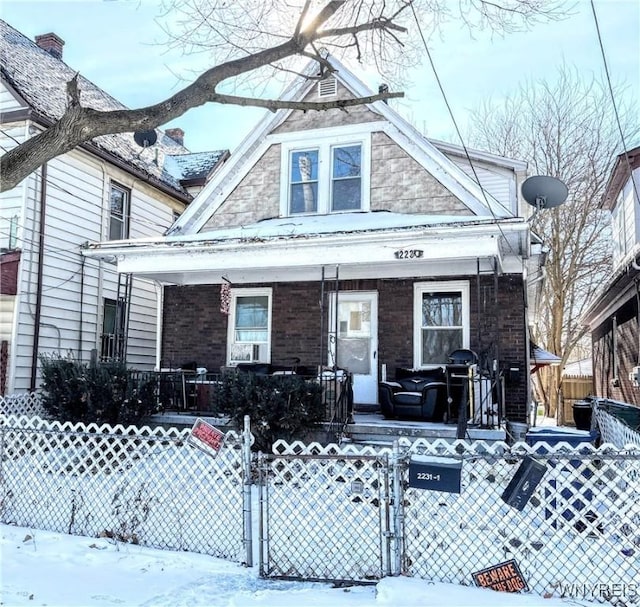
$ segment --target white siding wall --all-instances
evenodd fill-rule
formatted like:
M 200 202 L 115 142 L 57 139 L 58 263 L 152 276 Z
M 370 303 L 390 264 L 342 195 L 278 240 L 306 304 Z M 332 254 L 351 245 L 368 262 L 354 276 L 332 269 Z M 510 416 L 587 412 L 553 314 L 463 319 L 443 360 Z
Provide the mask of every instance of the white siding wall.
M 473 161 L 473 170 L 468 160 L 453 156 L 451 159 L 468 175 L 475 181 L 474 168 L 483 190 L 484 189 L 498 200 L 504 207 L 517 213 L 516 202 L 516 186 L 515 173 L 509 170 L 483 163 L 477 160 Z
M 116 299 L 118 279 L 113 266 L 85 258 L 80 254 L 83 242 L 103 240 L 108 231 L 109 205 L 108 194 L 111 179 L 131 189 L 131 207 L 130 234 L 132 238 L 160 234 L 172 223 L 173 213 L 169 198 L 121 171 L 80 151 L 75 151 L 52 160 L 47 166 L 46 207 L 42 302 L 39 345 L 39 354 L 70 353 L 77 358 L 88 361 L 92 349 L 99 349 L 104 298 Z M 24 246 L 19 286 L 21 297 L 18 324 L 18 342 L 12 351 L 13 377 L 9 390 L 15 392 L 27 390 L 30 384 L 37 278 L 40 175 L 40 170 L 29 181 L 29 208 L 25 224 Z M 128 345 L 128 365 L 149 370 L 155 362 L 156 324 L 156 298 L 154 286 L 144 281 L 134 279 L 131 293 L 130 334 Z M 38 377 L 36 387 L 41 383 Z
M 24 107 L 14 96 L 4 84 L 0 83 L 0 111 L 3 113 L 13 111 L 20 109 Z
M 629 178 L 619 194 L 612 212 L 612 226 L 614 250 L 613 257 L 614 266 L 626 261 L 626 257 L 640 241 L 640 213 L 638 209 L 638 202 L 634 203 L 634 192 L 631 180 Z M 636 182 L 640 181 L 640 169 L 635 169 L 634 174 Z
M 15 188 L 7 192 L 0 193 L 0 248 L 8 248 L 12 229 L 15 229 L 15 234 L 18 238 L 22 238 L 22 216 L 24 201 L 24 181 Z M 11 149 L 24 139 L 25 129 L 24 123 L 16 123 L 12 124 L 3 124 L 0 130 L 0 145 L 2 150 L 7 150 Z M 21 247 L 19 240 L 16 247 Z

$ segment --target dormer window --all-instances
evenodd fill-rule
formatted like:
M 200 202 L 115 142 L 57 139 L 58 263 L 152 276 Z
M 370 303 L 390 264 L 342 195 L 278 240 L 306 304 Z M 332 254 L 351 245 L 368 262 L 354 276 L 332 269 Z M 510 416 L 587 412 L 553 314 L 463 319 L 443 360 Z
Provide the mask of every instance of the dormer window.
M 318 145 L 301 147 L 287 144 L 283 144 L 283 185 L 282 192 L 283 198 L 282 215 L 319 214 L 364 210 L 368 210 L 369 199 L 368 192 L 368 167 L 369 141 L 365 138 L 347 140 L 343 143 L 329 138 L 319 140 Z

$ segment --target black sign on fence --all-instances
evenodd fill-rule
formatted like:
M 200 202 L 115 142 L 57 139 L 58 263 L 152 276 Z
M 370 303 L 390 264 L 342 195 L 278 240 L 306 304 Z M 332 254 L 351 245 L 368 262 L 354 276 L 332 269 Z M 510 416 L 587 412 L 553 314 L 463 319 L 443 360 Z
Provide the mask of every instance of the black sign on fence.
M 512 592 L 529 591 L 528 586 L 516 561 L 512 559 L 508 561 L 497 564 L 477 572 L 471 573 L 476 585 L 482 587 L 490 588 L 494 590 L 506 592 Z
M 409 465 L 409 487 L 452 493 L 461 493 L 461 477 L 462 461 L 451 458 L 426 456 L 415 456 L 411 458 Z
M 546 468 L 546 464 L 537 460 L 532 457 L 527 455 L 523 460 L 501 496 L 502 500 L 518 510 L 522 511 L 545 474 Z

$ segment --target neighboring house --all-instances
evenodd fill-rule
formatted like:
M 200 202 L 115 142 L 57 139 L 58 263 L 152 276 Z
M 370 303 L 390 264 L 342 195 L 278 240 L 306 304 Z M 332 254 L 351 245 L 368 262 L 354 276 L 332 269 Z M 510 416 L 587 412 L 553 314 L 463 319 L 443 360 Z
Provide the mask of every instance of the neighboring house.
M 226 160 L 227 153 L 188 154 L 181 141 L 184 134 L 179 128 L 165 133 L 156 130 L 157 144 L 144 149 L 135 143 L 132 133 L 100 137 L 51 161 L 0 197 L 0 246 L 2 270 L 2 291 L 0 301 L 0 341 L 2 345 L 2 393 L 20 392 L 39 388 L 38 356 L 55 352 L 88 361 L 94 351 L 101 359 L 124 359 L 135 368 L 148 369 L 155 367 L 158 291 L 151 281 L 117 274 L 112 266 L 86 259 L 81 253 L 81 245 L 87 241 L 129 239 L 161 234 L 175 221 L 214 168 Z M 53 33 L 38 37 L 36 44 L 0 20 L 0 145 L 7 150 L 48 126 L 62 115 L 67 101 L 66 84 L 76 73 L 62 61 L 63 41 Z M 78 80 L 82 104 L 99 109 L 123 109 L 123 105 L 80 76 Z
M 638 303 L 640 294 L 640 146 L 618 155 L 600 207 L 612 213 L 613 263 L 612 274 L 583 318 L 591 330 L 594 385 L 596 395 L 626 402 L 640 406 L 640 374 L 633 371 L 640 368 L 640 344 Z
M 462 147 L 427 140 L 383 101 L 362 106 L 318 112 L 282 110 L 267 114 L 194 200 L 167 235 L 154 241 L 90 244 L 85 254 L 91 259 L 116 258 L 119 271 L 165 283 L 161 356 L 166 366 L 179 366 L 188 360 L 213 371 L 247 361 L 285 365 L 297 357 L 304 366 L 339 364 L 353 373 L 355 405 L 376 403 L 378 380 L 386 373 L 391 379 L 398 367 L 423 369 L 447 363 L 451 350 L 469 347 L 478 353 L 483 368 L 507 369 L 506 408 L 509 419 L 525 421 L 529 397 L 529 367 L 528 316 L 527 277 L 539 274 L 540 243 L 534 242 L 518 196 L 527 165 L 522 162 L 470 150 L 471 165 Z M 300 79 L 282 95 L 286 99 L 319 101 L 371 95 L 371 91 L 335 59 L 329 57 L 336 74 L 320 81 Z

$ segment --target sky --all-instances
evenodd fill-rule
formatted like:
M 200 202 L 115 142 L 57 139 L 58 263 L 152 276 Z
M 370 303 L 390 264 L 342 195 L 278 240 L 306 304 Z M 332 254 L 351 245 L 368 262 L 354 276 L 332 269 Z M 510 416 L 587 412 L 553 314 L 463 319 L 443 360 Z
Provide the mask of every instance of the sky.
M 199 65 L 195 58 L 167 52 L 160 43 L 162 33 L 154 18 L 158 13 L 158 0 L 0 0 L 0 17 L 32 39 L 37 35 L 53 31 L 65 41 L 64 61 L 131 108 L 160 101 L 179 90 L 178 73 L 188 77 Z M 468 135 L 470 111 L 486 100 L 498 102 L 516 91 L 525 80 L 554 79 L 560 65 L 572 66 L 586 80 L 603 76 L 603 64 L 590 0 L 575 0 L 569 16 L 561 21 L 535 25 L 530 31 L 497 35 L 479 31 L 473 38 L 456 22 L 446 24 L 439 35 L 429 38 L 429 48 L 447 99 L 464 137 Z M 626 99 L 640 99 L 640 2 L 636 0 L 594 0 L 606 57 L 612 81 L 623 86 Z M 192 110 L 164 127 L 181 127 L 185 132 L 185 145 L 193 152 L 235 148 L 263 115 L 264 109 L 209 105 Z M 430 137 L 460 143 L 431 67 L 425 57 L 424 65 L 416 66 L 408 75 L 410 83 L 404 90 L 406 98 L 393 103 L 395 109 Z M 377 76 L 367 69 L 361 76 L 375 89 Z
M 331 584 L 259 579 L 256 567 L 250 568 L 202 554 L 158 550 L 119 542 L 111 539 L 70 536 L 22 527 L 0 525 L 0 604 L 4 607 L 132 607 L 487 607 L 594 607 L 602 604 L 590 601 L 498 592 L 488 589 L 429 582 L 415 578 L 401 577 L 384 578 L 375 585 L 333 588 Z

